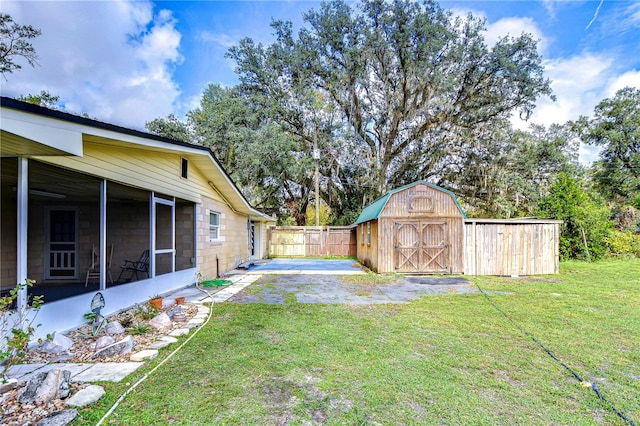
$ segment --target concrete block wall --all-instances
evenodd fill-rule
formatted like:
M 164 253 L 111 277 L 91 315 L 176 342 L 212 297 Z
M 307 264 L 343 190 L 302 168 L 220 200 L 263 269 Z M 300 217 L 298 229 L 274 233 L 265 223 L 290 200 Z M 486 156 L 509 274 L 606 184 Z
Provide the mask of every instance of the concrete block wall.
M 197 261 L 197 269 L 205 279 L 212 279 L 227 272 L 248 259 L 248 241 L 247 216 L 235 213 L 225 204 L 209 198 L 203 198 L 203 203 L 197 206 L 196 220 L 198 252 Z M 207 214 L 207 209 L 220 213 L 220 241 L 209 241 L 209 218 Z M 216 258 L 217 262 L 219 270 L 216 270 Z

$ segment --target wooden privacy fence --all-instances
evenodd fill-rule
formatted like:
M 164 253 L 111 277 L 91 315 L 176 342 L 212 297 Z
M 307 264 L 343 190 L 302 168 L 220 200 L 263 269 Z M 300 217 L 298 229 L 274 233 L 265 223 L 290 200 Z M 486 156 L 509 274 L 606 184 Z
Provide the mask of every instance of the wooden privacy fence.
M 524 219 L 517 220 L 477 219 L 466 219 L 464 223 L 465 239 L 465 263 L 464 274 L 469 275 L 491 275 L 510 276 L 544 274 L 554 274 L 559 272 L 559 225 L 563 222 L 556 220 L 546 220 Z
M 269 227 L 267 231 L 268 235 L 268 255 L 271 257 L 295 257 L 318 256 L 356 256 L 356 239 L 355 228 L 351 227 L 316 227 L 280 226 L 278 227 Z

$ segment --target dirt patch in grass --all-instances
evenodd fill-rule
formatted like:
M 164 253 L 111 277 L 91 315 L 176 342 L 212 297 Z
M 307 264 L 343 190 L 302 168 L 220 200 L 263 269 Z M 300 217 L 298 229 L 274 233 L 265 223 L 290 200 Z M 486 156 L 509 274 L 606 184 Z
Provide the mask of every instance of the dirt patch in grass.
M 349 401 L 323 392 L 313 383 L 315 379 L 308 379 L 306 383 L 302 383 L 279 377 L 272 377 L 265 380 L 260 388 L 260 392 L 266 404 L 275 412 L 270 417 L 273 422 L 267 422 L 271 424 L 288 424 L 294 419 L 303 418 L 315 424 L 323 424 L 333 415 L 350 410 L 353 404 Z

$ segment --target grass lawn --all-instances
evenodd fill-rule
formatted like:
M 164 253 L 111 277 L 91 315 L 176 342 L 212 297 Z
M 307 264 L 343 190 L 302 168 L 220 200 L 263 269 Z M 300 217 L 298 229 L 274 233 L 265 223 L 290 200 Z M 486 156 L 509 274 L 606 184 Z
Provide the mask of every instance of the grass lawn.
M 575 378 L 493 308 L 480 293 L 465 295 L 425 296 L 409 304 L 360 306 L 299 304 L 290 300 L 283 305 L 225 303 L 214 306 L 213 318 L 188 345 L 132 392 L 111 416 L 107 424 L 133 425 L 176 424 L 466 424 L 553 425 L 626 424 L 589 388 L 582 387 Z M 490 277 L 473 278 L 510 317 L 539 340 L 581 376 L 596 383 L 604 395 L 634 422 L 640 422 L 640 259 L 594 263 L 562 263 L 560 275 L 514 279 Z M 107 384 L 107 395 L 93 408 L 80 410 L 80 423 L 95 424 L 127 387 L 125 383 Z M 130 384 L 154 367 L 156 360 L 126 380 Z

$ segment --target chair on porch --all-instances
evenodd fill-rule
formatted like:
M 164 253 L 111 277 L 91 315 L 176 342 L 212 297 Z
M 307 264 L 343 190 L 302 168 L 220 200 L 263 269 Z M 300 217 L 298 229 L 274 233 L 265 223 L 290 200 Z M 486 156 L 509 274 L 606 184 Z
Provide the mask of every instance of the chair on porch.
M 87 271 L 85 283 L 85 287 L 87 287 L 90 280 L 100 279 L 100 258 L 99 251 L 97 251 L 95 245 L 92 246 L 91 261 L 91 265 Z M 106 272 L 110 283 L 113 284 L 113 280 L 110 272 L 111 262 L 113 254 L 113 249 L 114 247 L 112 243 L 108 249 L 107 262 L 107 267 Z
M 120 283 L 123 275 L 125 271 L 129 271 L 129 280 L 135 276 L 136 282 L 139 278 L 137 273 L 145 273 L 149 278 L 149 250 L 144 250 L 141 255 L 140 259 L 136 261 L 128 260 L 124 260 L 124 263 L 120 266 L 121 270 L 117 282 Z

